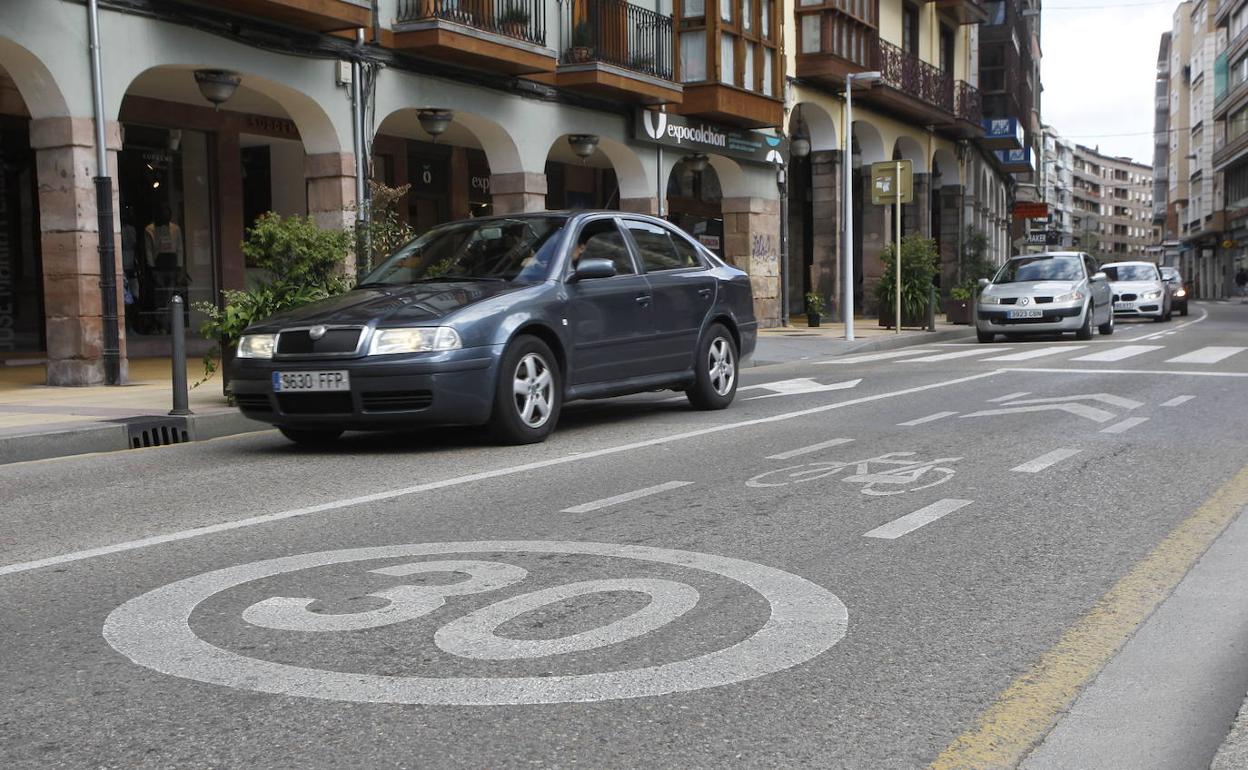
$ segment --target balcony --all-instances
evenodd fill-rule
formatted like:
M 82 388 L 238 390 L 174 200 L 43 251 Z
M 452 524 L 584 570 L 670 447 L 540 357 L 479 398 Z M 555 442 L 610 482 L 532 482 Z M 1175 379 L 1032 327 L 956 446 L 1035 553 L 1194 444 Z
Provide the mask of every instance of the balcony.
M 938 9 L 946 11 L 955 17 L 960 24 L 977 24 L 988 20 L 988 12 L 981 0 L 926 0 L 929 4 L 934 4 Z
M 674 81 L 672 18 L 621 0 L 582 0 L 564 4 L 560 19 L 561 39 L 569 44 L 561 53 L 556 71 L 531 78 L 570 90 L 612 100 L 645 104 L 681 103 L 683 95 L 682 86 Z
M 1219 172 L 1248 155 L 1248 132 L 1245 132 L 1227 142 L 1220 134 L 1215 144 L 1215 149 L 1212 160 L 1214 171 Z
M 709 82 L 684 84 L 682 103 L 674 110 L 678 114 L 704 118 L 747 128 L 760 128 L 781 126 L 783 122 L 783 104 L 780 100 L 756 92 L 725 84 Z
M 211 3 L 192 0 L 198 5 L 209 5 L 214 9 L 229 11 L 317 32 L 331 32 L 372 26 L 371 3 L 367 0 L 216 0 Z
M 544 0 L 399 0 L 398 13 L 393 29 L 394 47 L 414 56 L 452 63 L 468 68 L 503 74 L 518 75 L 554 71 L 558 55 L 546 46 L 546 4 Z

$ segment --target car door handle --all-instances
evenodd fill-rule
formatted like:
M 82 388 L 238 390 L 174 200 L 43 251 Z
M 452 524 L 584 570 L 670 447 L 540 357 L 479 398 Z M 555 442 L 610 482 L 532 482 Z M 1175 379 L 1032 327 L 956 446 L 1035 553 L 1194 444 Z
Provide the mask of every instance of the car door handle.
M 711 288 L 702 288 L 698 290 L 698 294 L 703 298 L 709 298 L 712 292 Z
M 635 301 L 640 305 L 645 306 L 649 305 L 651 300 L 651 296 L 647 294 L 643 294 L 635 297 Z

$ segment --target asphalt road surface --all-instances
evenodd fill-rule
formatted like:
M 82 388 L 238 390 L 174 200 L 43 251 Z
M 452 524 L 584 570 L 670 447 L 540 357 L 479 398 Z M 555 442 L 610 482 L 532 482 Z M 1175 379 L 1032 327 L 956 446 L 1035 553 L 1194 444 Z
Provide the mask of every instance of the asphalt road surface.
M 1243 507 L 1248 475 L 1248 306 L 1206 303 L 1168 324 L 1122 323 L 1111 337 L 945 344 L 745 370 L 736 404 L 724 412 L 697 413 L 669 393 L 571 405 L 545 445 L 501 449 L 468 429 L 347 437 L 331 450 L 298 449 L 272 431 L 195 444 L 0 466 L 0 765 L 7 767 L 654 767 L 801 766 L 872 768 L 1014 766 L 1048 734 Z M 1246 692 L 1248 658 L 1207 670 L 1209 692 Z M 1217 749 L 1203 738 L 1181 752 L 1197 767 Z M 1209 698 L 1207 720 L 1229 724 L 1225 698 Z

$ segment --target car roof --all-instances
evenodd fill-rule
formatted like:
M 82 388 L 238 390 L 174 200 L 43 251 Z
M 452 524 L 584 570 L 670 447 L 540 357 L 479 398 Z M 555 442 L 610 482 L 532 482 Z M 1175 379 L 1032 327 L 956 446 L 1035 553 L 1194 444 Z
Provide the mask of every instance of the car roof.
M 1133 266 L 1137 265 L 1156 266 L 1155 263 L 1144 261 L 1121 261 L 1117 262 L 1103 263 L 1102 267 Z
M 1079 257 L 1083 256 L 1083 252 L 1067 251 L 1062 251 L 1058 252 L 1046 252 L 1031 254 L 1020 254 L 1010 258 L 1012 259 L 1031 259 L 1061 257 Z

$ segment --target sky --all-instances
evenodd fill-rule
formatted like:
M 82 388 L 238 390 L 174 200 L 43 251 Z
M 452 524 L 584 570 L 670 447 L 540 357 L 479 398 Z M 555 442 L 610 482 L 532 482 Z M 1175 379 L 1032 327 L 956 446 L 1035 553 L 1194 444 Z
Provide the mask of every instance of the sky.
M 1170 30 L 1178 0 L 1045 0 L 1042 5 L 1042 120 L 1070 140 L 1116 156 L 1126 156 L 1151 166 L 1153 150 L 1154 98 L 1156 66 L 1161 34 Z

